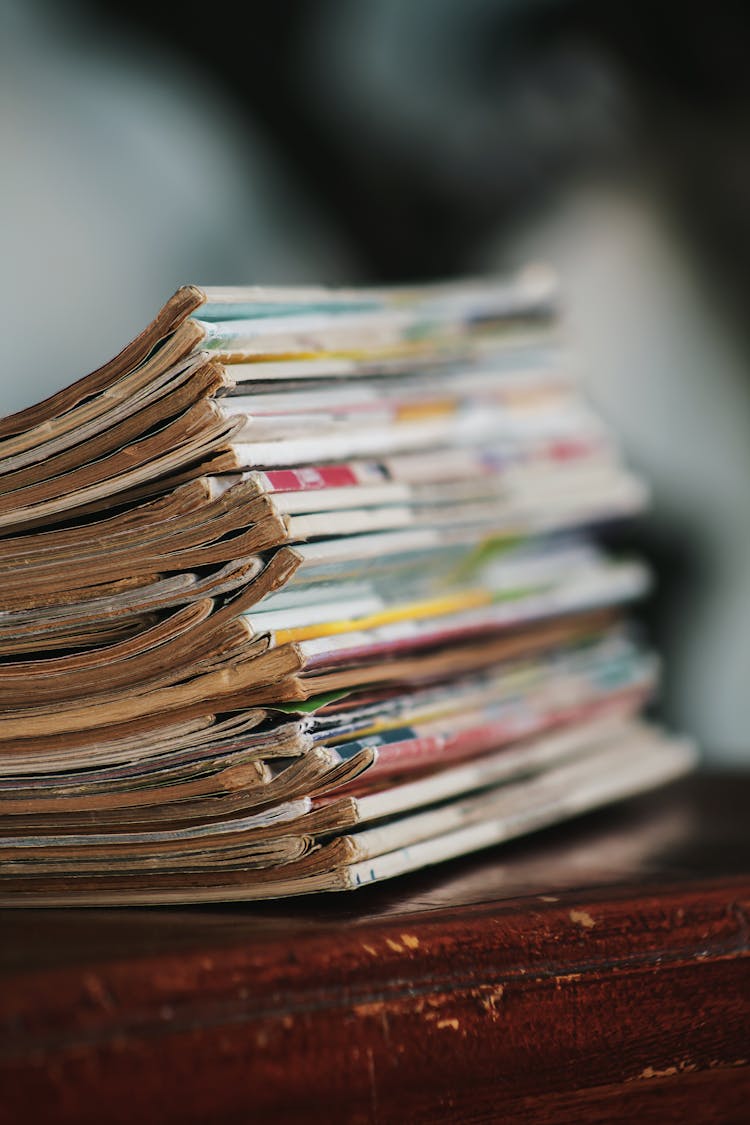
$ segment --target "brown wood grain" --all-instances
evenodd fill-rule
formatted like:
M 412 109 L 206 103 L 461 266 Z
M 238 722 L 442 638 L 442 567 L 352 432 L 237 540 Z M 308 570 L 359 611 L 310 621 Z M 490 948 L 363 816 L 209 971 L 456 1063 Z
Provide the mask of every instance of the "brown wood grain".
M 750 1086 L 750 1001 L 748 827 L 749 779 L 699 779 L 525 842 L 368 892 L 288 904 L 192 910 L 3 912 L 0 922 L 0 1121 L 108 1121 L 515 1122 L 746 1121 Z

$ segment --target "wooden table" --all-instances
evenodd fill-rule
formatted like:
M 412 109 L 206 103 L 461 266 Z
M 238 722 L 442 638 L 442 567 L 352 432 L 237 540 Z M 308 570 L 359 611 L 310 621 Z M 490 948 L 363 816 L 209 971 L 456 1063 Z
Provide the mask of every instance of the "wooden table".
M 294 904 L 192 909 L 2 912 L 0 920 L 0 1120 L 16 1122 L 279 1122 L 668 1122 L 744 1122 L 750 1119 L 750 996 L 748 908 L 750 897 L 750 777 L 695 777 L 668 790 L 473 859 L 347 896 L 299 900 Z

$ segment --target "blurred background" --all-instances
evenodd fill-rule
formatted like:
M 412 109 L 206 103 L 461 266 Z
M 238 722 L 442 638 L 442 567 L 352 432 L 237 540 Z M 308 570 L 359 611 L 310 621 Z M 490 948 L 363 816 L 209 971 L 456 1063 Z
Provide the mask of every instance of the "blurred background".
M 705 7 L 633 0 L 367 0 L 276 0 L 268 4 L 142 3 L 137 0 L 0 0 L 0 329 L 3 349 L 0 414 L 25 406 L 100 364 L 136 333 L 178 284 L 396 282 L 501 271 L 530 259 L 553 262 L 562 278 L 567 323 L 590 392 L 622 437 L 629 459 L 652 482 L 654 509 L 633 534 L 657 570 L 659 588 L 648 610 L 648 626 L 667 660 L 662 715 L 699 739 L 712 763 L 750 765 L 750 347 L 746 310 L 750 273 L 750 6 L 737 2 Z

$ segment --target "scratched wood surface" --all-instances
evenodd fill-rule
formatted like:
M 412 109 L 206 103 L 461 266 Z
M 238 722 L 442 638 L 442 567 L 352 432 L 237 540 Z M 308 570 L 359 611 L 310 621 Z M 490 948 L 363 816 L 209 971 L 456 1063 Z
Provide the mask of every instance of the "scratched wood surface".
M 0 1122 L 499 1122 L 746 1122 L 750 1095 L 750 972 L 748 916 L 750 909 L 750 777 L 694 778 L 668 790 L 504 848 L 393 884 L 341 896 L 282 905 L 160 910 L 0 912 Z

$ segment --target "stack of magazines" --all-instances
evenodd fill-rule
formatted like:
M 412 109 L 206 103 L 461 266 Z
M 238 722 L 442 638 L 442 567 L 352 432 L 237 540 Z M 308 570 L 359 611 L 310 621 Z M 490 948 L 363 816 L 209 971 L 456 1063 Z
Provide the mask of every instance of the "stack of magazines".
M 657 663 L 626 621 L 627 606 L 646 591 L 649 574 L 638 560 L 610 557 L 597 542 L 597 527 L 639 512 L 646 497 L 571 374 L 557 335 L 555 289 L 546 273 L 532 269 L 509 282 L 385 290 L 183 288 L 115 359 L 44 401 L 0 422 L 0 901 L 4 905 L 85 905 L 258 899 L 357 887 L 460 856 L 667 782 L 691 767 L 694 752 L 638 717 L 657 686 Z

